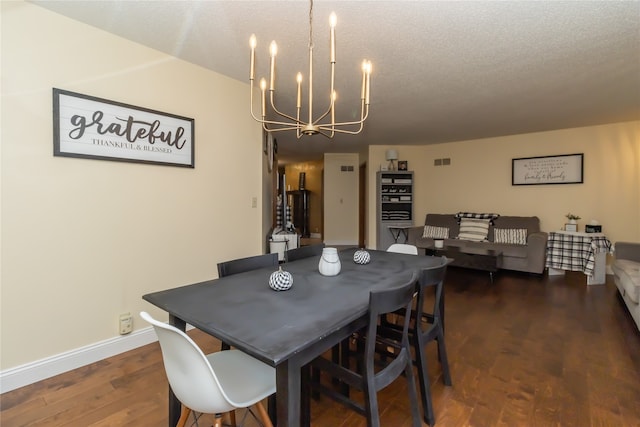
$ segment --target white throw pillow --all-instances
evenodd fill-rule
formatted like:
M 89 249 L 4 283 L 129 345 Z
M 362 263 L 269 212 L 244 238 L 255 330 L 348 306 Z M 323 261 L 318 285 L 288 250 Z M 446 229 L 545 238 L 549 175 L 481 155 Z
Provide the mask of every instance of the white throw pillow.
M 526 245 L 527 241 L 527 229 L 508 229 L 494 228 L 494 243 L 504 243 L 511 244 Z
M 490 220 L 486 219 L 470 219 L 462 218 L 460 224 L 460 230 L 458 235 L 458 239 L 476 241 L 486 241 L 487 239 Z
M 423 238 L 432 238 L 445 239 L 449 238 L 449 227 L 439 227 L 435 226 L 425 225 L 424 227 Z

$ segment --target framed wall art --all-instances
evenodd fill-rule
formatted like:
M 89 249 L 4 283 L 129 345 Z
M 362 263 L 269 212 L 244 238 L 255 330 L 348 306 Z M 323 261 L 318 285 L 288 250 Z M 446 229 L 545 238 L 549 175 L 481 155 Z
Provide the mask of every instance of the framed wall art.
M 194 168 L 194 119 L 135 106 L 54 88 L 53 97 L 54 156 L 146 163 Z
M 584 162 L 584 155 L 582 154 L 573 154 L 549 156 L 521 158 L 512 159 L 512 185 L 533 185 L 556 184 L 575 184 L 584 182 L 583 166 Z

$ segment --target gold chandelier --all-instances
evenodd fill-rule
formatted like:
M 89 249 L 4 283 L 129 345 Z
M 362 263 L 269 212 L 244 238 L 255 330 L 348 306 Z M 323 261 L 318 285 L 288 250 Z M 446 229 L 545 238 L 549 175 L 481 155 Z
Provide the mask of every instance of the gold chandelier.
M 297 86 L 296 117 L 283 113 L 277 109 L 274 102 L 275 88 L 275 64 L 277 52 L 277 45 L 275 41 L 270 42 L 270 67 L 269 88 L 264 78 L 260 79 L 261 101 L 261 115 L 257 118 L 253 110 L 254 98 L 253 92 L 255 68 L 255 50 L 257 42 L 255 35 L 251 34 L 250 41 L 251 52 L 250 57 L 250 91 L 251 113 L 253 118 L 262 124 L 263 129 L 268 132 L 273 132 L 295 130 L 298 138 L 304 135 L 313 135 L 320 134 L 328 138 L 333 138 L 338 133 L 355 135 L 362 131 L 364 122 L 368 117 L 370 98 L 370 87 L 371 61 L 364 60 L 362 64 L 362 74 L 360 120 L 335 123 L 335 107 L 337 96 L 334 86 L 336 55 L 335 38 L 336 14 L 332 13 L 330 17 L 330 82 L 329 103 L 328 110 L 314 120 L 313 115 L 313 24 L 312 16 L 313 12 L 313 0 L 311 0 L 309 16 L 309 54 L 308 101 L 308 121 L 304 121 L 300 118 L 302 94 L 302 75 L 299 71 L 296 77 Z M 285 119 L 279 120 L 271 119 L 272 115 L 267 120 L 268 106 L 274 114 Z M 325 121 L 328 115 L 331 121 Z M 269 102 L 267 103 L 267 89 Z

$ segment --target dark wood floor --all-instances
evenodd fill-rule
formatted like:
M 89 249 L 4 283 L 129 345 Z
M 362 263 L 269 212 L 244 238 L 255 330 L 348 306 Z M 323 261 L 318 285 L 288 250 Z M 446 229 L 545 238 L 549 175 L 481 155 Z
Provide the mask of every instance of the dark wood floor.
M 541 278 L 502 271 L 493 284 L 482 274 L 450 268 L 446 288 L 446 338 L 453 380 L 453 387 L 443 386 L 433 344 L 429 347 L 430 375 L 438 426 L 640 426 L 640 336 L 618 295 L 610 276 L 605 286 L 587 286 L 581 273 L 568 273 L 566 277 Z M 152 344 L 2 395 L 1 400 L 0 424 L 4 427 L 36 425 L 43 426 L 167 426 L 167 386 L 158 345 Z M 394 427 L 409 426 L 405 381 L 400 379 L 379 394 L 382 426 Z M 312 422 L 314 427 L 358 427 L 366 425 L 363 418 L 326 399 L 312 403 Z M 219 349 L 217 341 L 197 331 L 189 334 L 207 351 Z

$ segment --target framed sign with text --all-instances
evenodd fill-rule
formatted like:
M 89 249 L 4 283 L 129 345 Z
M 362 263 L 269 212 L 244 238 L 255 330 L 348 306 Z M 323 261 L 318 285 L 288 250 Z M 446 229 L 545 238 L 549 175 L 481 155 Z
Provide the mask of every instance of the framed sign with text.
M 531 185 L 554 184 L 572 184 L 584 182 L 583 168 L 584 158 L 584 154 L 569 154 L 567 155 L 561 155 L 537 157 L 520 158 L 512 159 L 512 185 Z
M 194 168 L 194 119 L 76 93 L 54 88 L 53 97 L 54 156 L 59 156 L 167 165 Z

